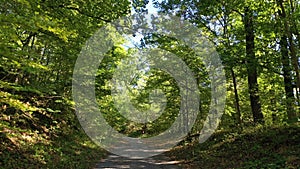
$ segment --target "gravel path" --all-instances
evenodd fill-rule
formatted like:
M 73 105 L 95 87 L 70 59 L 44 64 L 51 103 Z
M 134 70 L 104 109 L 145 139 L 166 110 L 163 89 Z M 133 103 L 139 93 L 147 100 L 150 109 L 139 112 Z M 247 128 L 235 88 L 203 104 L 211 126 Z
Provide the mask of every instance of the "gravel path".
M 131 159 L 114 155 L 110 155 L 105 159 L 104 159 L 99 163 L 98 163 L 94 169 L 143 169 L 181 169 L 181 167 L 177 164 L 180 162 L 176 161 L 172 161 L 167 157 L 163 155 L 160 155 L 149 158 L 143 159 Z

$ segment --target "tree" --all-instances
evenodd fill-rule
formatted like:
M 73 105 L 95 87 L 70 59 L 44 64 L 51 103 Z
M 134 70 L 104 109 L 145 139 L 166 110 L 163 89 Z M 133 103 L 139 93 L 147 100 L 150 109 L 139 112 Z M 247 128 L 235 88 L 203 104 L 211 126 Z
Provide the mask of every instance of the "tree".
M 289 20 L 282 0 L 278 0 L 277 3 L 280 8 L 278 11 L 281 20 L 280 25 L 283 25 L 283 30 L 279 33 L 283 34 L 280 40 L 281 50 L 283 68 L 284 76 L 285 88 L 286 96 L 287 112 L 288 118 L 290 122 L 297 121 L 297 114 L 294 108 L 294 103 L 295 103 L 292 78 L 291 74 L 290 63 L 293 66 L 295 74 L 296 84 L 296 93 L 298 103 L 299 101 L 300 77 L 299 72 L 298 58 L 296 52 L 296 48 L 294 44 L 293 36 L 293 32 L 290 28 L 294 26 L 294 24 L 289 24 L 289 22 L 294 22 L 290 20 Z M 289 55 L 288 49 L 290 50 L 290 54 Z M 293 2 L 291 0 L 291 6 Z
M 245 2 L 224 0 L 211 2 L 209 1 L 184 1 L 169 1 L 155 2 L 162 12 L 170 12 L 182 17 L 196 25 L 203 30 L 209 38 L 216 46 L 227 72 L 228 78 L 232 79 L 232 89 L 234 94 L 227 99 L 233 100 L 237 116 L 237 121 L 239 121 L 239 117 L 248 118 L 248 104 L 248 100 L 244 100 L 246 87 L 242 84 L 246 77 L 248 82 L 247 92 L 248 90 L 252 118 L 254 122 L 261 123 L 264 121 L 271 123 L 272 116 L 280 116 L 281 120 L 286 118 L 296 120 L 298 115 L 294 113 L 292 107 L 297 107 L 299 102 L 298 86 L 299 76 L 298 56 L 297 55 L 299 48 L 297 45 L 299 41 L 299 34 L 297 30 L 299 29 L 299 24 L 295 18 L 299 13 L 298 7 L 300 5 L 294 1 L 254 1 L 250 0 Z M 283 111 L 282 106 L 278 105 L 277 101 L 282 102 L 282 92 L 285 92 L 287 117 L 282 117 Z M 231 114 L 232 110 L 229 106 L 225 113 Z M 274 97 L 271 102 L 267 98 Z M 283 42 L 281 39 L 285 39 L 287 43 Z M 283 55 L 286 47 L 287 53 Z M 297 102 L 294 98 L 295 94 L 297 98 Z M 240 116 L 238 112 L 243 112 Z M 275 86 L 274 90 L 270 89 Z M 272 96 L 275 92 L 276 96 Z M 276 29 L 269 29 L 273 27 Z M 273 79 L 267 76 L 273 77 Z
M 248 77 L 248 90 L 249 90 L 251 106 L 254 122 L 257 122 L 262 123 L 263 121 L 263 115 L 261 111 L 261 106 L 259 97 L 258 86 L 257 77 L 258 79 L 257 70 L 257 64 L 258 66 L 257 60 L 255 56 L 254 31 L 253 22 L 253 13 L 251 9 L 248 8 L 250 7 L 245 7 L 244 13 L 244 23 L 246 38 L 246 62 Z

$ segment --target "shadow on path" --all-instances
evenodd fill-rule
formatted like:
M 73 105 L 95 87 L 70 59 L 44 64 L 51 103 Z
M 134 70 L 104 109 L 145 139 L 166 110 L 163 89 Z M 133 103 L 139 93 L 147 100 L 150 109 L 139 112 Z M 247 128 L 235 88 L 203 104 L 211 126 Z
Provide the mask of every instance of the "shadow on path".
M 180 161 L 170 161 L 170 159 L 162 154 L 160 154 L 160 155 L 144 159 L 133 159 L 122 157 L 115 155 L 110 155 L 105 159 L 104 159 L 99 163 L 98 163 L 94 169 L 143 169 L 180 169 L 182 168 L 178 165 Z

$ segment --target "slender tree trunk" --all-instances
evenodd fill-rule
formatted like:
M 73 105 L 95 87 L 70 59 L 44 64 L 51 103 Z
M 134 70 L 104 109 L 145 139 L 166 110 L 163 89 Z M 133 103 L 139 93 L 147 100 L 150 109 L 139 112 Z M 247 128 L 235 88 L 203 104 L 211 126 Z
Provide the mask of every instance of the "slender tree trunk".
M 285 38 L 282 42 L 284 46 L 280 46 L 284 48 L 283 50 L 285 57 L 288 57 L 288 51 L 287 47 L 289 47 L 291 59 L 291 62 L 296 75 L 296 92 L 297 100 L 299 103 L 299 98 L 300 80 L 299 67 L 298 63 L 298 59 L 296 51 L 290 24 L 289 21 L 289 19 L 285 10 L 285 8 L 282 0 L 278 0 L 278 3 L 280 7 L 279 14 L 283 21 L 284 27 L 283 35 L 284 34 L 283 38 Z M 292 110 L 289 110 L 289 107 L 287 107 L 287 113 L 289 121 L 292 122 L 297 120 L 297 115 L 296 111 Z M 287 100 L 288 99 L 292 99 L 291 102 L 292 100 L 291 104 L 294 104 L 294 98 L 293 89 L 292 90 L 292 96 L 290 96 L 291 94 L 286 93 Z M 287 38 L 288 40 L 289 43 L 287 43 Z M 293 98 L 289 98 L 289 97 L 293 97 Z M 286 52 L 285 50 L 286 48 Z
M 186 100 L 185 106 L 184 110 L 185 108 L 185 114 L 186 118 L 185 119 L 185 123 L 184 128 L 185 126 L 185 132 L 188 132 L 189 119 L 189 115 L 188 102 L 187 104 L 188 100 L 188 96 L 189 90 L 186 90 L 187 94 L 186 92 L 186 96 L 185 100 Z M 185 83 L 185 87 L 188 88 L 188 83 L 186 79 Z M 184 71 L 187 72 L 187 70 Z
M 235 115 L 236 119 L 235 120 L 238 125 L 241 126 L 242 122 L 240 107 L 237 86 L 236 76 L 234 72 L 233 66 L 229 66 L 229 67 L 231 74 L 232 77 L 234 90 L 235 100 L 236 116 Z M 224 31 L 223 33 L 226 40 L 225 42 L 225 46 L 230 46 L 229 40 L 230 41 L 228 34 L 228 24 L 227 20 L 229 16 L 229 15 L 226 9 L 226 6 L 224 6 L 224 11 L 223 11 L 225 16 L 224 23 Z
M 235 105 L 237 113 L 237 118 L 236 120 L 239 125 L 243 124 L 242 123 L 241 114 L 239 102 L 239 98 L 238 94 L 237 85 L 236 78 L 233 68 L 231 67 L 230 69 L 232 77 L 234 89 L 235 99 Z
M 264 118 L 261 110 L 261 106 L 258 88 L 258 84 L 257 79 L 258 78 L 257 71 L 257 61 L 255 55 L 254 31 L 253 22 L 253 15 L 251 10 L 247 7 L 245 7 L 244 25 L 246 33 L 246 60 L 247 64 L 248 82 L 248 91 L 249 89 L 251 107 L 254 120 L 255 123 L 262 123 L 264 122 L 263 118 Z
M 274 89 L 271 89 L 270 92 L 270 97 L 271 95 L 270 100 L 270 104 L 269 102 L 270 106 L 269 109 L 272 113 L 272 122 L 273 124 L 277 124 L 278 122 L 278 118 L 276 110 L 276 103 L 277 105 L 276 98 L 276 93 Z M 272 86 L 273 88 L 273 85 Z
M 283 71 L 285 91 L 286 97 L 286 109 L 289 120 L 291 117 L 289 116 L 294 116 L 295 112 L 294 106 L 293 105 L 295 100 L 294 97 L 292 81 L 292 75 L 291 73 L 292 69 L 290 65 L 290 60 L 287 47 L 288 47 L 287 38 L 288 37 L 285 36 L 281 37 L 280 44 L 281 49 L 282 61 Z
M 293 38 L 291 31 L 288 25 L 288 23 L 285 23 L 285 29 L 287 33 L 288 37 L 290 53 L 291 55 L 292 63 L 296 76 L 296 93 L 297 99 L 299 102 L 299 98 L 300 82 L 300 77 L 299 70 L 298 59 L 296 49 Z

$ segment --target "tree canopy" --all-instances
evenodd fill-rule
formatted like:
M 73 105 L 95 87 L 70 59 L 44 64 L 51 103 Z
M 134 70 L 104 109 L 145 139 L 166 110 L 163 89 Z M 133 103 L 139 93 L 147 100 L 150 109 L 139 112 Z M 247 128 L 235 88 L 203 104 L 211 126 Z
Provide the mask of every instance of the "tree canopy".
M 81 154 L 82 160 L 95 160 L 92 156 L 104 156 L 104 153 L 96 155 L 99 149 L 85 134 L 76 116 L 76 104 L 72 98 L 72 82 L 75 63 L 86 43 L 98 30 L 125 16 L 129 16 L 133 13 L 145 14 L 153 12 L 146 9 L 149 1 L 135 0 L 80 0 L 76 1 L 68 0 L 14 0 L 8 1 L 0 0 L 0 138 L 0 165 L 9 168 L 53 168 L 55 163 L 61 162 L 61 169 L 76 160 L 76 154 Z M 299 126 L 300 98 L 300 77 L 299 68 L 300 46 L 300 2 L 296 0 L 247 0 L 243 1 L 239 0 L 151 0 L 158 13 L 174 15 L 194 25 L 209 42 L 214 45 L 223 65 L 226 78 L 226 103 L 224 113 L 218 127 L 219 132 L 236 129 L 239 133 L 251 126 L 298 126 L 290 129 L 295 132 Z M 187 65 L 196 80 L 199 97 L 199 108 L 196 121 L 192 129 L 188 132 L 189 121 L 184 120 L 190 115 L 188 110 L 177 129 L 189 133 L 184 140 L 188 142 L 199 136 L 205 120 L 209 115 L 212 101 L 212 83 L 206 65 L 193 49 L 175 38 L 153 32 L 149 33 L 146 28 L 140 32 L 133 32 L 130 38 L 117 34 L 111 34 L 112 46 L 105 54 L 94 77 L 96 102 L 104 118 L 116 131 L 130 137 L 139 138 L 148 138 L 156 136 L 170 128 L 180 112 L 182 98 L 180 86 L 174 77 L 160 69 L 149 69 L 149 64 L 134 65 L 146 59 L 137 52 L 149 49 L 158 48 L 175 55 Z M 126 95 L 114 97 L 112 81 L 119 72 L 124 76 L 132 77 L 126 88 Z M 128 119 L 132 110 L 128 103 L 142 113 L 141 117 L 152 120 L 146 123 L 138 122 Z M 162 108 L 155 101 L 167 103 Z M 73 168 L 79 166 L 78 161 L 68 168 Z M 133 44 L 126 46 L 130 39 L 135 39 Z M 81 168 L 93 166 L 90 162 L 87 166 L 79 164 Z M 141 68 L 137 71 L 130 70 L 133 66 Z M 129 114 L 120 114 L 120 107 Z M 154 109 L 155 115 L 147 110 Z M 13 162 L 16 157 L 20 164 Z M 68 157 L 68 150 L 73 156 Z M 91 152 L 91 156 L 87 156 Z

